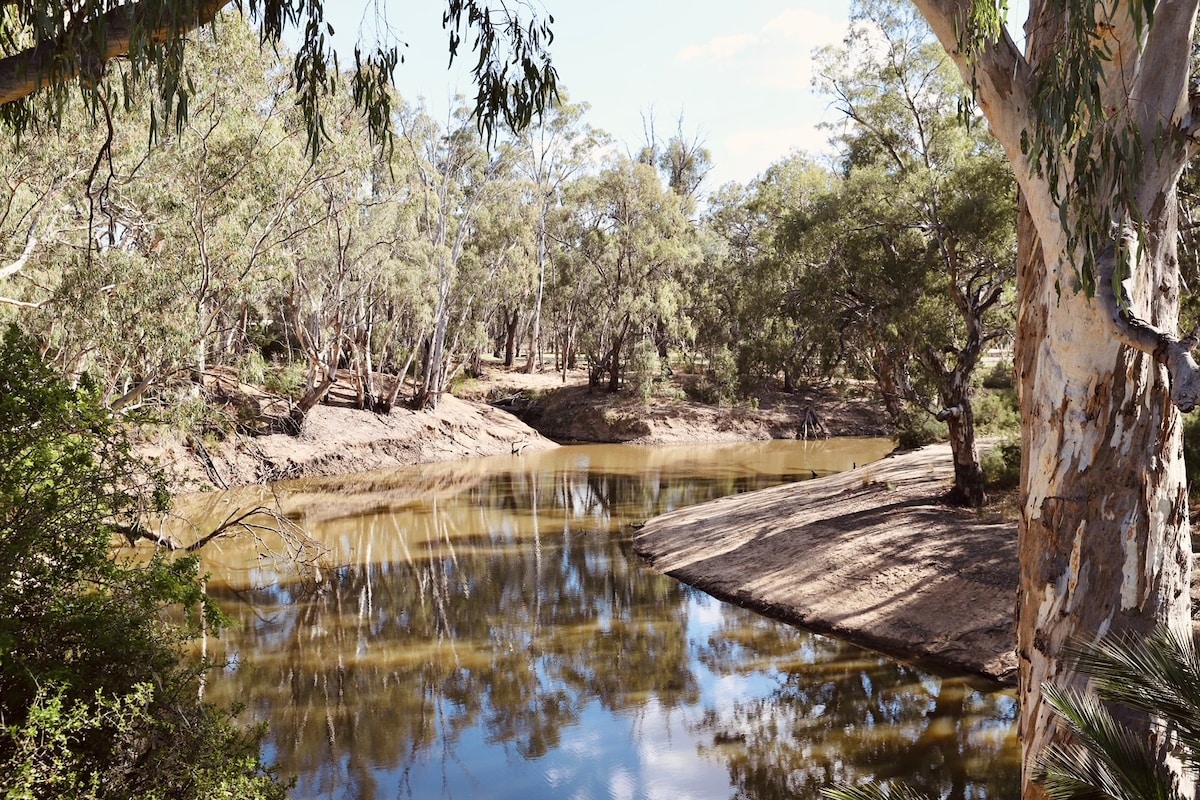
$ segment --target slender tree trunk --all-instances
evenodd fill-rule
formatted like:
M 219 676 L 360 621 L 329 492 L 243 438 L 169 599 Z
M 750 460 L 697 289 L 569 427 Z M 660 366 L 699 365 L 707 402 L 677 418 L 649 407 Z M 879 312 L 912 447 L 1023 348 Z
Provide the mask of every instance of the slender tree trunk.
M 505 323 L 505 335 L 504 366 L 508 367 L 512 367 L 514 363 L 515 350 L 517 342 L 517 335 L 519 323 L 519 309 L 513 309 L 510 314 L 506 309 L 502 311 Z
M 427 356 L 427 362 L 422 386 L 413 404 L 419 409 L 436 408 L 444 387 L 443 380 L 445 373 L 445 348 L 451 310 L 449 302 L 451 283 L 451 268 L 445 265 L 439 287 L 439 300 L 435 318 L 434 329 Z
M 530 332 L 530 346 L 528 358 L 524 368 L 525 373 L 533 373 L 541 348 L 541 315 L 543 302 L 547 255 L 546 241 L 547 233 L 546 227 L 547 221 L 548 201 L 543 200 L 539 217 L 538 230 L 538 269 L 537 288 Z
M 613 343 L 607 360 L 609 373 L 608 392 L 613 393 L 618 392 L 620 387 L 621 363 L 621 352 L 628 328 L 628 320 L 623 325 L 618 335 L 614 337 Z

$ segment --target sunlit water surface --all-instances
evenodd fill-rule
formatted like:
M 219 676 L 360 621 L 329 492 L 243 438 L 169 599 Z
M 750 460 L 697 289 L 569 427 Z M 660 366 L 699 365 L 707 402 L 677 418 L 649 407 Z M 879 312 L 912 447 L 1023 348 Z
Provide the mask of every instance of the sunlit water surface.
M 217 540 L 204 549 L 210 593 L 239 625 L 205 647 L 228 665 L 207 683 L 208 699 L 244 702 L 246 719 L 269 723 L 265 754 L 295 785 L 296 798 L 818 798 L 821 787 L 870 779 L 900 779 L 950 799 L 1018 796 L 1013 697 L 957 679 L 944 679 L 838 641 L 805 632 L 721 602 L 648 569 L 631 550 L 635 526 L 651 516 L 718 497 L 833 472 L 878 458 L 891 447 L 884 439 L 670 447 L 578 446 L 537 454 L 421 466 L 395 472 L 281 484 L 272 489 L 182 498 L 177 509 L 203 530 L 254 504 L 278 505 L 327 550 L 303 575 L 275 555 L 283 546 L 271 537 Z

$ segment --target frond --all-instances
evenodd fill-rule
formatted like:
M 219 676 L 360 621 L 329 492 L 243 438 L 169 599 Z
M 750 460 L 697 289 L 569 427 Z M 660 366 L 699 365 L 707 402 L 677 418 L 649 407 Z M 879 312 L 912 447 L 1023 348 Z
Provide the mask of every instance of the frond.
M 1050 746 L 1040 755 L 1034 778 L 1055 800 L 1103 798 L 1118 800 L 1179 800 L 1170 774 L 1160 762 L 1149 741 L 1117 723 L 1098 697 L 1046 685 L 1042 688 L 1045 699 L 1064 721 L 1075 737 L 1070 743 Z
M 844 786 L 822 789 L 822 795 L 830 800 L 931 800 L 930 797 L 905 784 L 884 785 L 877 783 L 867 783 L 856 787 Z
M 1166 726 L 1174 730 L 1187 750 L 1185 758 L 1191 767 L 1198 766 L 1200 747 L 1200 659 L 1191 640 L 1168 629 L 1160 629 L 1147 639 L 1110 638 L 1091 645 L 1077 648 L 1072 652 L 1079 670 L 1094 678 L 1097 692 L 1103 699 L 1127 706 L 1160 718 Z

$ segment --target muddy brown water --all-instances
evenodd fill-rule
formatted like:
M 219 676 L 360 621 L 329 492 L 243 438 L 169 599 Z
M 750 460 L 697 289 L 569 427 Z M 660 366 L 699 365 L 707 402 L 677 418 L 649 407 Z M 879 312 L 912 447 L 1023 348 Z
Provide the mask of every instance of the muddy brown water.
M 647 568 L 632 551 L 634 527 L 655 514 L 719 497 L 842 470 L 881 457 L 892 445 L 885 439 L 666 447 L 576 446 L 521 456 L 481 459 L 179 499 L 174 534 L 185 539 L 257 504 L 276 506 L 311 538 L 301 570 L 289 558 L 286 542 L 264 528 L 215 541 L 203 550 L 209 592 L 237 624 L 203 647 L 224 664 L 206 683 L 209 700 L 244 703 L 243 720 L 268 723 L 264 753 L 304 798 L 816 798 L 823 787 L 866 780 L 903 780 L 942 798 L 1012 797 L 1019 793 L 1013 696 L 975 682 L 931 674 L 859 648 L 797 629 L 716 600 Z

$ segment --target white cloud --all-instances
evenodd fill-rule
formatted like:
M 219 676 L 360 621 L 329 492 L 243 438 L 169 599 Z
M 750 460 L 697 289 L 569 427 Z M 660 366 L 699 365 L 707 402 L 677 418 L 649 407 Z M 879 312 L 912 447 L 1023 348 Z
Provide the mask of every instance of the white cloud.
M 815 124 L 783 127 L 771 127 L 744 129 L 732 132 L 723 138 L 720 159 L 714 172 L 719 172 L 723 175 L 754 176 L 760 175 L 768 166 L 795 151 L 804 151 L 814 155 L 828 152 L 828 133 L 817 128 Z M 741 177 L 736 179 L 744 183 L 749 179 Z M 713 185 L 718 185 L 722 180 L 719 176 Z
M 840 43 L 847 33 L 847 20 L 828 16 L 805 9 L 790 9 L 769 20 L 763 27 L 764 45 L 755 61 L 752 80 L 757 84 L 779 89 L 809 90 L 813 75 L 812 51 L 820 47 Z
M 704 44 L 687 46 L 677 53 L 674 59 L 678 62 L 688 62 L 702 60 L 719 62 L 728 60 L 751 47 L 757 39 L 753 34 L 744 33 L 714 37 Z

